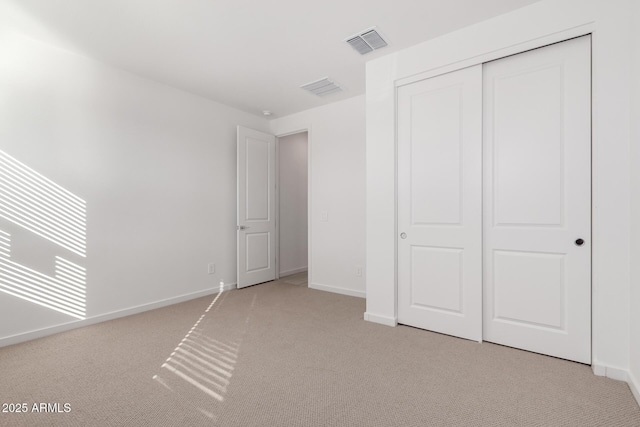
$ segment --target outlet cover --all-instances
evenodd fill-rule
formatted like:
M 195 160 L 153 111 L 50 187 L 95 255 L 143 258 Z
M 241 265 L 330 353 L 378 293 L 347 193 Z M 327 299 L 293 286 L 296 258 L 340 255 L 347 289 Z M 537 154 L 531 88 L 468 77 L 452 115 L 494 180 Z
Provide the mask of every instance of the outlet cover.
M 215 264 L 213 263 L 209 263 L 208 266 L 208 274 L 215 274 Z

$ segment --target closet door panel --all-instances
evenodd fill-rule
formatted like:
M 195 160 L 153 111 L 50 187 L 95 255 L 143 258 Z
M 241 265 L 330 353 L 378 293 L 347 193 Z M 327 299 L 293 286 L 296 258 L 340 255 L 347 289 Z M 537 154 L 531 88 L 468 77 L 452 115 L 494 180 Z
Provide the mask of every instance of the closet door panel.
M 481 242 L 481 167 L 482 75 L 481 66 L 476 66 L 401 87 L 398 92 L 398 319 L 401 323 L 481 342 L 482 279 L 481 274 L 482 253 Z
M 484 234 L 484 310 L 483 335 L 485 340 L 545 354 L 586 363 L 591 361 L 590 325 L 591 317 L 591 233 L 590 38 L 586 36 L 485 64 L 483 69 L 484 157 Z

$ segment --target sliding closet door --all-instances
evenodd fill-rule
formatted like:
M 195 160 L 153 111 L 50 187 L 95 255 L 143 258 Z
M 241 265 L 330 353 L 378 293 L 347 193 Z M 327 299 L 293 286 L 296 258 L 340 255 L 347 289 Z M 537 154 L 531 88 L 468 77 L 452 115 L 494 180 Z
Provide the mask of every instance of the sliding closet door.
M 479 65 L 398 88 L 398 322 L 408 325 L 478 341 L 482 340 L 482 247 L 481 194 L 482 140 L 482 66 Z
M 590 38 L 587 36 L 484 64 L 484 340 L 590 364 L 591 278 L 591 226 L 590 51 Z

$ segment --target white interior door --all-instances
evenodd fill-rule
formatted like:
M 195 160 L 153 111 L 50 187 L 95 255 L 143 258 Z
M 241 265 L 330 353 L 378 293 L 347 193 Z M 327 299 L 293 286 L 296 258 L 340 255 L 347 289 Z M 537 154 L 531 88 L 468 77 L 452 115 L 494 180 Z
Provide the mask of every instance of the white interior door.
M 478 341 L 482 340 L 482 206 L 481 166 L 482 161 L 482 65 L 478 65 L 398 88 L 398 321 L 404 324 Z
M 591 228 L 590 49 L 590 37 L 587 36 L 484 64 L 484 340 L 590 364 L 591 300 Z
M 274 280 L 276 276 L 275 255 L 276 251 L 275 220 L 275 136 L 238 126 L 237 132 L 237 286 L 240 288 L 268 281 Z

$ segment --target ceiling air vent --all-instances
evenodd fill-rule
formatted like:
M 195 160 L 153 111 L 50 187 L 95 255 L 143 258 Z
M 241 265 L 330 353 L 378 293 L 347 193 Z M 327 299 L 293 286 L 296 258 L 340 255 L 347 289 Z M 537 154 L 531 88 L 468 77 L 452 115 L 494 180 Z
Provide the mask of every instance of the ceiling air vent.
M 387 46 L 387 42 L 382 37 L 375 27 L 363 31 L 360 33 L 346 39 L 346 42 L 350 44 L 356 51 L 363 55 L 386 46 Z
M 308 91 L 313 94 L 319 96 L 323 96 L 343 90 L 338 85 L 327 77 L 326 77 L 319 80 L 302 85 L 301 88 Z

